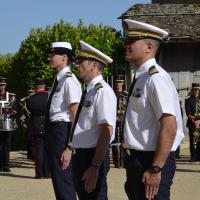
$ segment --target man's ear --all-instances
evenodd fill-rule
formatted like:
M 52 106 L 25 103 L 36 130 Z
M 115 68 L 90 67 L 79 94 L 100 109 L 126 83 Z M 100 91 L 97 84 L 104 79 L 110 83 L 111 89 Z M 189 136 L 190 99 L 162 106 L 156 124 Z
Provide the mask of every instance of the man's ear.
M 92 70 L 96 68 L 97 66 L 98 68 L 98 63 L 95 61 L 91 61 L 90 65 L 91 63 L 91 68 Z
M 149 42 L 147 43 L 147 47 L 146 51 L 147 53 L 151 52 L 153 48 L 153 44 Z
M 63 61 L 67 60 L 66 61 L 68 62 L 68 58 L 69 59 L 67 55 L 65 53 L 63 56 Z

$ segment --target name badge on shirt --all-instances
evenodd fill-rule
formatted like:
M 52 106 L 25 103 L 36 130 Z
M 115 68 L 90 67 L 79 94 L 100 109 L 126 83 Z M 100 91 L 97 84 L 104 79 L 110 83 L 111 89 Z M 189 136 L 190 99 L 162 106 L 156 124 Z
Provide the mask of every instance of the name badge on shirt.
M 83 104 L 84 107 L 89 107 L 91 104 L 91 102 L 89 101 L 84 101 Z
M 136 88 L 134 92 L 132 93 L 133 97 L 137 97 L 137 98 L 141 97 L 141 89 L 140 88 Z

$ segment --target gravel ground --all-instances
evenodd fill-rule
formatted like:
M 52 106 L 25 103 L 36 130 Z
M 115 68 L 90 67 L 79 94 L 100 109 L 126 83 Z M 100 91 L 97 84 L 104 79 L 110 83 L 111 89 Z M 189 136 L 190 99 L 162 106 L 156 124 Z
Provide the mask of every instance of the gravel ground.
M 0 173 L 0 200 L 53 200 L 55 199 L 52 186 L 50 179 L 34 179 L 34 173 L 33 162 L 26 159 L 25 152 L 21 151 L 16 152 L 11 152 L 11 173 Z M 189 145 L 185 145 L 181 147 L 181 159 L 177 160 L 177 171 L 174 179 L 174 183 L 172 188 L 171 199 L 174 200 L 200 200 L 200 191 L 199 187 L 200 181 L 200 162 L 195 162 L 193 163 L 189 162 L 189 151 L 187 147 Z M 109 200 L 128 200 L 123 189 L 123 185 L 125 180 L 125 173 L 124 169 L 116 169 L 111 166 L 108 178 L 109 192 Z

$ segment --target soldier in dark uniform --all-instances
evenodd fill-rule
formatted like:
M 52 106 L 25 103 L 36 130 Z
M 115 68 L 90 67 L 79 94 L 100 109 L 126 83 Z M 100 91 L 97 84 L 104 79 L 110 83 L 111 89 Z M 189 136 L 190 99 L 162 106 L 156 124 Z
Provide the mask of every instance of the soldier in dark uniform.
M 200 85 L 197 83 L 192 83 L 192 87 L 190 97 L 185 100 L 185 108 L 186 114 L 188 118 L 187 122 L 187 126 L 189 130 L 189 134 L 190 150 L 191 161 L 198 161 L 196 160 L 200 159 L 200 154 L 197 150 L 198 148 L 195 149 L 194 144 L 195 143 L 194 138 L 194 133 L 196 128 L 195 123 L 195 121 L 200 119 L 200 100 L 199 93 Z
M 10 126 L 10 129 L 5 129 L 7 128 L 3 126 L 5 118 L 7 118 L 10 120 L 15 117 L 16 113 L 16 109 L 15 94 L 7 92 L 6 91 L 5 89 L 7 84 L 7 79 L 3 77 L 0 77 L 0 112 L 1 123 L 0 136 L 0 171 L 6 172 L 10 172 L 9 163 L 9 157 L 11 138 L 11 133 L 14 129 L 15 128 L 13 125 L 12 129 Z
M 32 137 L 32 145 L 35 164 L 35 174 L 36 174 L 35 178 L 45 178 L 49 177 L 49 172 L 47 162 L 47 156 L 45 146 L 45 122 L 46 108 L 48 96 L 48 94 L 45 90 L 45 82 L 43 79 L 39 78 L 36 81 L 36 87 L 35 94 L 31 95 L 27 100 L 27 108 L 30 112 L 30 117 L 29 126 Z
M 112 154 L 114 167 L 117 168 L 121 166 L 122 166 L 122 149 L 121 145 L 122 139 L 122 125 L 124 117 L 125 107 L 126 103 L 126 99 L 128 94 L 125 90 L 124 92 L 124 78 L 122 75 L 118 75 L 115 79 L 115 94 L 117 98 L 117 118 L 116 123 L 115 138 L 112 144 Z
M 27 158 L 29 159 L 33 159 L 32 148 L 32 144 L 31 135 L 29 130 L 30 128 L 29 129 L 30 125 L 29 127 L 30 115 L 31 113 L 30 112 L 27 108 L 27 101 L 29 97 L 35 93 L 35 91 L 31 86 L 28 90 L 28 96 L 25 97 L 20 100 L 20 105 L 22 110 L 22 114 L 20 118 L 19 117 L 20 123 L 26 133 L 27 139 Z

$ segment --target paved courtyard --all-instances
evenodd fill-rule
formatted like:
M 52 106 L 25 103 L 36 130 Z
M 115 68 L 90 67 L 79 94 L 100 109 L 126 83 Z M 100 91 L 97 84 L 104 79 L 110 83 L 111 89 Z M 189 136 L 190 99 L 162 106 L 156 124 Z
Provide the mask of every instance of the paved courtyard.
M 0 173 L 0 200 L 55 200 L 53 190 L 50 179 L 34 179 L 34 173 L 33 162 L 26 159 L 25 152 L 20 151 L 18 152 L 11 152 L 11 173 Z M 173 200 L 200 200 L 200 191 L 199 187 L 200 183 L 200 163 L 198 162 L 193 163 L 189 162 L 189 152 L 187 146 L 181 146 L 181 159 L 177 161 L 177 170 L 174 181 L 171 198 Z M 108 177 L 109 193 L 109 200 L 128 200 L 123 189 L 123 184 L 125 180 L 125 173 L 124 169 L 116 169 L 111 166 L 111 169 Z

